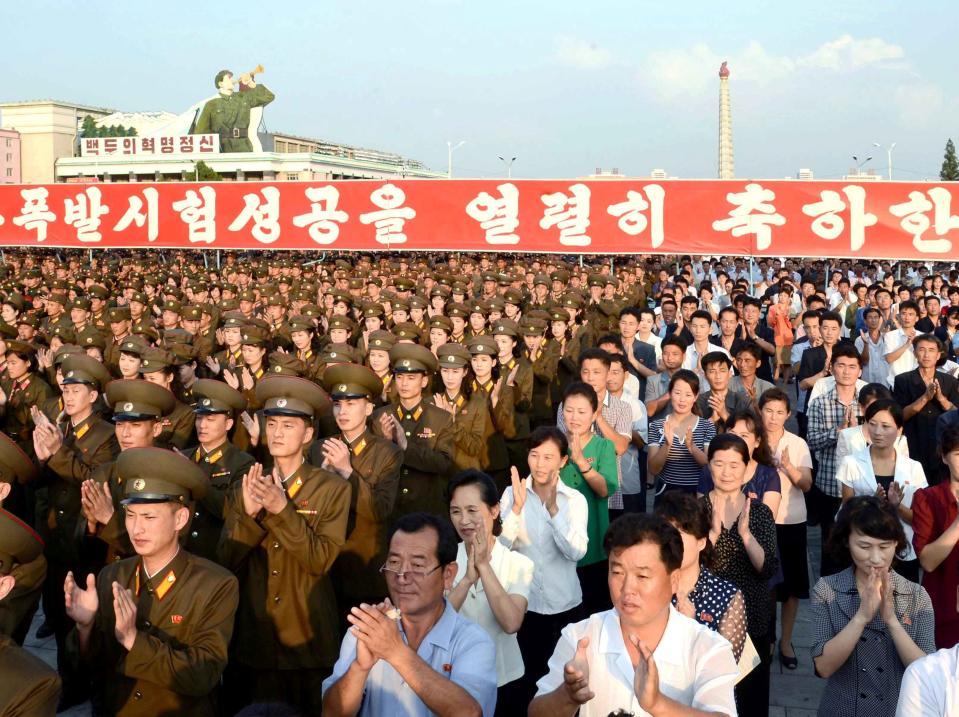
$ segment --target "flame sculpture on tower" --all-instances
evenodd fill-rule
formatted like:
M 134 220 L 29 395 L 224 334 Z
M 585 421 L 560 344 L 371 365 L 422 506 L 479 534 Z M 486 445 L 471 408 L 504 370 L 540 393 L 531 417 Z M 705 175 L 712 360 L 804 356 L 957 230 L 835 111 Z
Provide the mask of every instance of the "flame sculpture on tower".
M 725 60 L 719 70 L 720 85 L 719 118 L 719 142 L 718 179 L 734 179 L 734 156 L 729 85 L 730 72 Z

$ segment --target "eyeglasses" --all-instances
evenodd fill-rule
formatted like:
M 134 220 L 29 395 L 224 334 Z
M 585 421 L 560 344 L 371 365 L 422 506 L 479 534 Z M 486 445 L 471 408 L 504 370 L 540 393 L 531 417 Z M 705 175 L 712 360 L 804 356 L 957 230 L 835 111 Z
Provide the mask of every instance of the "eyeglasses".
M 405 576 L 414 581 L 418 581 L 428 576 L 440 568 L 440 564 L 427 571 L 421 569 L 417 570 L 410 570 L 402 571 L 389 566 L 389 564 L 384 564 L 379 571 L 386 577 L 392 576 L 397 579 L 401 578 Z

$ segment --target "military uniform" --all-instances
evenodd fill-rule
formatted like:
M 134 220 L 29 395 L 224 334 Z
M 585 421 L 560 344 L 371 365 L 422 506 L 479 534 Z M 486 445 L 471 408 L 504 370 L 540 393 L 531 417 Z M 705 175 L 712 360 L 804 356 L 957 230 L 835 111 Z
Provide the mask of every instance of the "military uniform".
M 47 562 L 41 551 L 31 560 L 13 565 L 8 573 L 15 577 L 15 587 L 0 603 L 0 635 L 10 636 L 18 644 L 22 644 L 40 600 L 42 588 L 47 574 Z M 37 472 L 35 465 L 10 438 L 0 433 L 0 482 L 14 483 L 31 481 Z
M 194 506 L 194 514 L 186 540 L 186 548 L 192 553 L 211 560 L 216 560 L 216 551 L 224 523 L 227 494 L 232 486 L 241 480 L 255 462 L 252 456 L 236 448 L 228 439 L 208 452 L 200 445 L 192 447 L 184 453 L 200 467 L 208 478 L 208 489 L 206 495 Z M 246 402 L 240 393 L 221 382 L 201 379 L 194 385 L 194 393 L 197 399 L 195 414 L 212 413 L 224 413 L 235 420 L 236 413 L 246 408 Z
M 351 442 L 340 436 L 350 450 L 351 473 L 347 479 L 351 488 L 351 498 L 347 540 L 330 573 L 336 591 L 341 617 L 353 606 L 361 602 L 380 601 L 386 594 L 386 584 L 379 569 L 386 561 L 388 521 L 393 511 L 398 491 L 403 452 L 393 442 L 377 436 L 367 429 Z M 364 367 L 344 364 L 330 368 L 323 383 L 333 400 L 364 397 L 372 403 L 382 390 L 380 381 L 372 371 Z M 316 466 L 323 464 L 322 438 L 311 444 L 308 461 Z
M 172 560 L 153 577 L 148 576 L 141 557 L 132 557 L 104 567 L 98 576 L 96 586 L 99 604 L 86 650 L 81 653 L 75 641 L 71 651 L 89 668 L 106 712 L 127 717 L 166 715 L 214 717 L 217 713 L 215 691 L 226 664 L 238 598 L 237 578 L 220 566 L 180 549 Z M 189 506 L 190 502 L 205 495 L 206 481 L 202 471 L 184 457 L 162 448 L 133 448 L 118 456 L 120 471 L 125 475 L 123 504 L 162 499 Z M 116 639 L 113 581 L 132 592 L 137 609 L 135 642 L 129 652 Z
M 232 646 L 228 690 L 237 708 L 255 701 L 281 700 L 292 704 L 308 715 L 318 712 L 321 701 L 320 685 L 336 660 L 339 646 L 336 601 L 328 573 L 345 542 L 350 506 L 350 484 L 337 475 L 304 463 L 283 481 L 288 503 L 277 515 L 262 509 L 254 518 L 245 511 L 241 484 L 235 485 L 229 496 L 223 535 L 218 551 L 219 561 L 239 575 L 241 588 L 235 639 Z M 319 387 L 305 379 L 285 376 L 268 376 L 256 387 L 265 415 L 296 415 L 311 421 L 329 408 L 329 399 Z
M 222 152 L 253 152 L 253 145 L 248 136 L 251 108 L 268 105 L 276 97 L 263 85 L 258 85 L 247 91 L 236 91 L 229 95 L 222 94 L 208 101 L 204 106 L 191 134 L 218 134 L 220 138 L 220 148 Z
M 16 645 L 6 634 L 0 632 L 0 715 L 15 717 L 52 717 L 56 712 L 60 691 L 60 681 L 56 673 L 42 661 Z M 28 526 L 8 512 L 0 510 L 0 576 L 14 575 L 19 584 L 18 567 L 31 565 L 42 558 L 43 543 L 39 536 Z M 12 592 L 0 601 L 0 606 L 4 606 L 13 594 Z M 6 449 L 0 449 L 0 460 L 7 455 Z
M 453 470 L 454 433 L 452 417 L 449 413 L 427 402 L 425 398 L 418 405 L 407 409 L 399 402 L 381 407 L 372 416 L 373 432 L 384 437 L 379 417 L 385 413 L 396 416 L 407 440 L 400 480 L 400 488 L 394 511 L 394 517 L 417 511 L 424 511 L 442 514 L 446 511 L 445 488 L 449 477 Z M 395 372 L 435 373 L 438 367 L 435 357 L 427 348 L 413 344 L 396 344 L 390 353 Z

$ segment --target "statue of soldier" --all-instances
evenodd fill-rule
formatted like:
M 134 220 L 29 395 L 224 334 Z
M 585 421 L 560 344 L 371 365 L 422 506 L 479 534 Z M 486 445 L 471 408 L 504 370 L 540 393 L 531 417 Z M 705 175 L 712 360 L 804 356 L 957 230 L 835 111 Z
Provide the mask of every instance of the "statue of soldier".
M 248 135 L 249 129 L 251 108 L 268 105 L 275 97 L 264 85 L 257 85 L 251 72 L 241 75 L 239 79 L 241 91 L 237 91 L 232 72 L 228 70 L 222 70 L 215 75 L 215 85 L 219 92 L 219 96 L 206 102 L 191 134 L 218 134 L 220 138 L 220 147 L 222 152 L 253 152 L 253 145 Z

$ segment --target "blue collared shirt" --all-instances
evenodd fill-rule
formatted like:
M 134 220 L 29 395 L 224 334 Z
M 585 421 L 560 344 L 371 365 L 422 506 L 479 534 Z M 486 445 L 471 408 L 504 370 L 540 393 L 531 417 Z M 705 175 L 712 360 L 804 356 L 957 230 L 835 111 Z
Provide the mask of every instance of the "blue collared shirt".
M 417 651 L 418 656 L 428 664 L 439 674 L 446 677 L 468 692 L 482 708 L 484 717 L 492 717 L 496 706 L 497 687 L 495 647 L 485 630 L 458 614 L 447 601 L 443 615 L 424 638 Z M 433 714 L 423 702 L 389 663 L 381 659 L 374 666 L 367 677 L 362 704 L 358 716 L 363 717 L 428 717 Z M 339 657 L 330 676 L 323 683 L 323 694 L 348 671 L 356 656 L 356 638 L 348 631 L 342 642 Z

